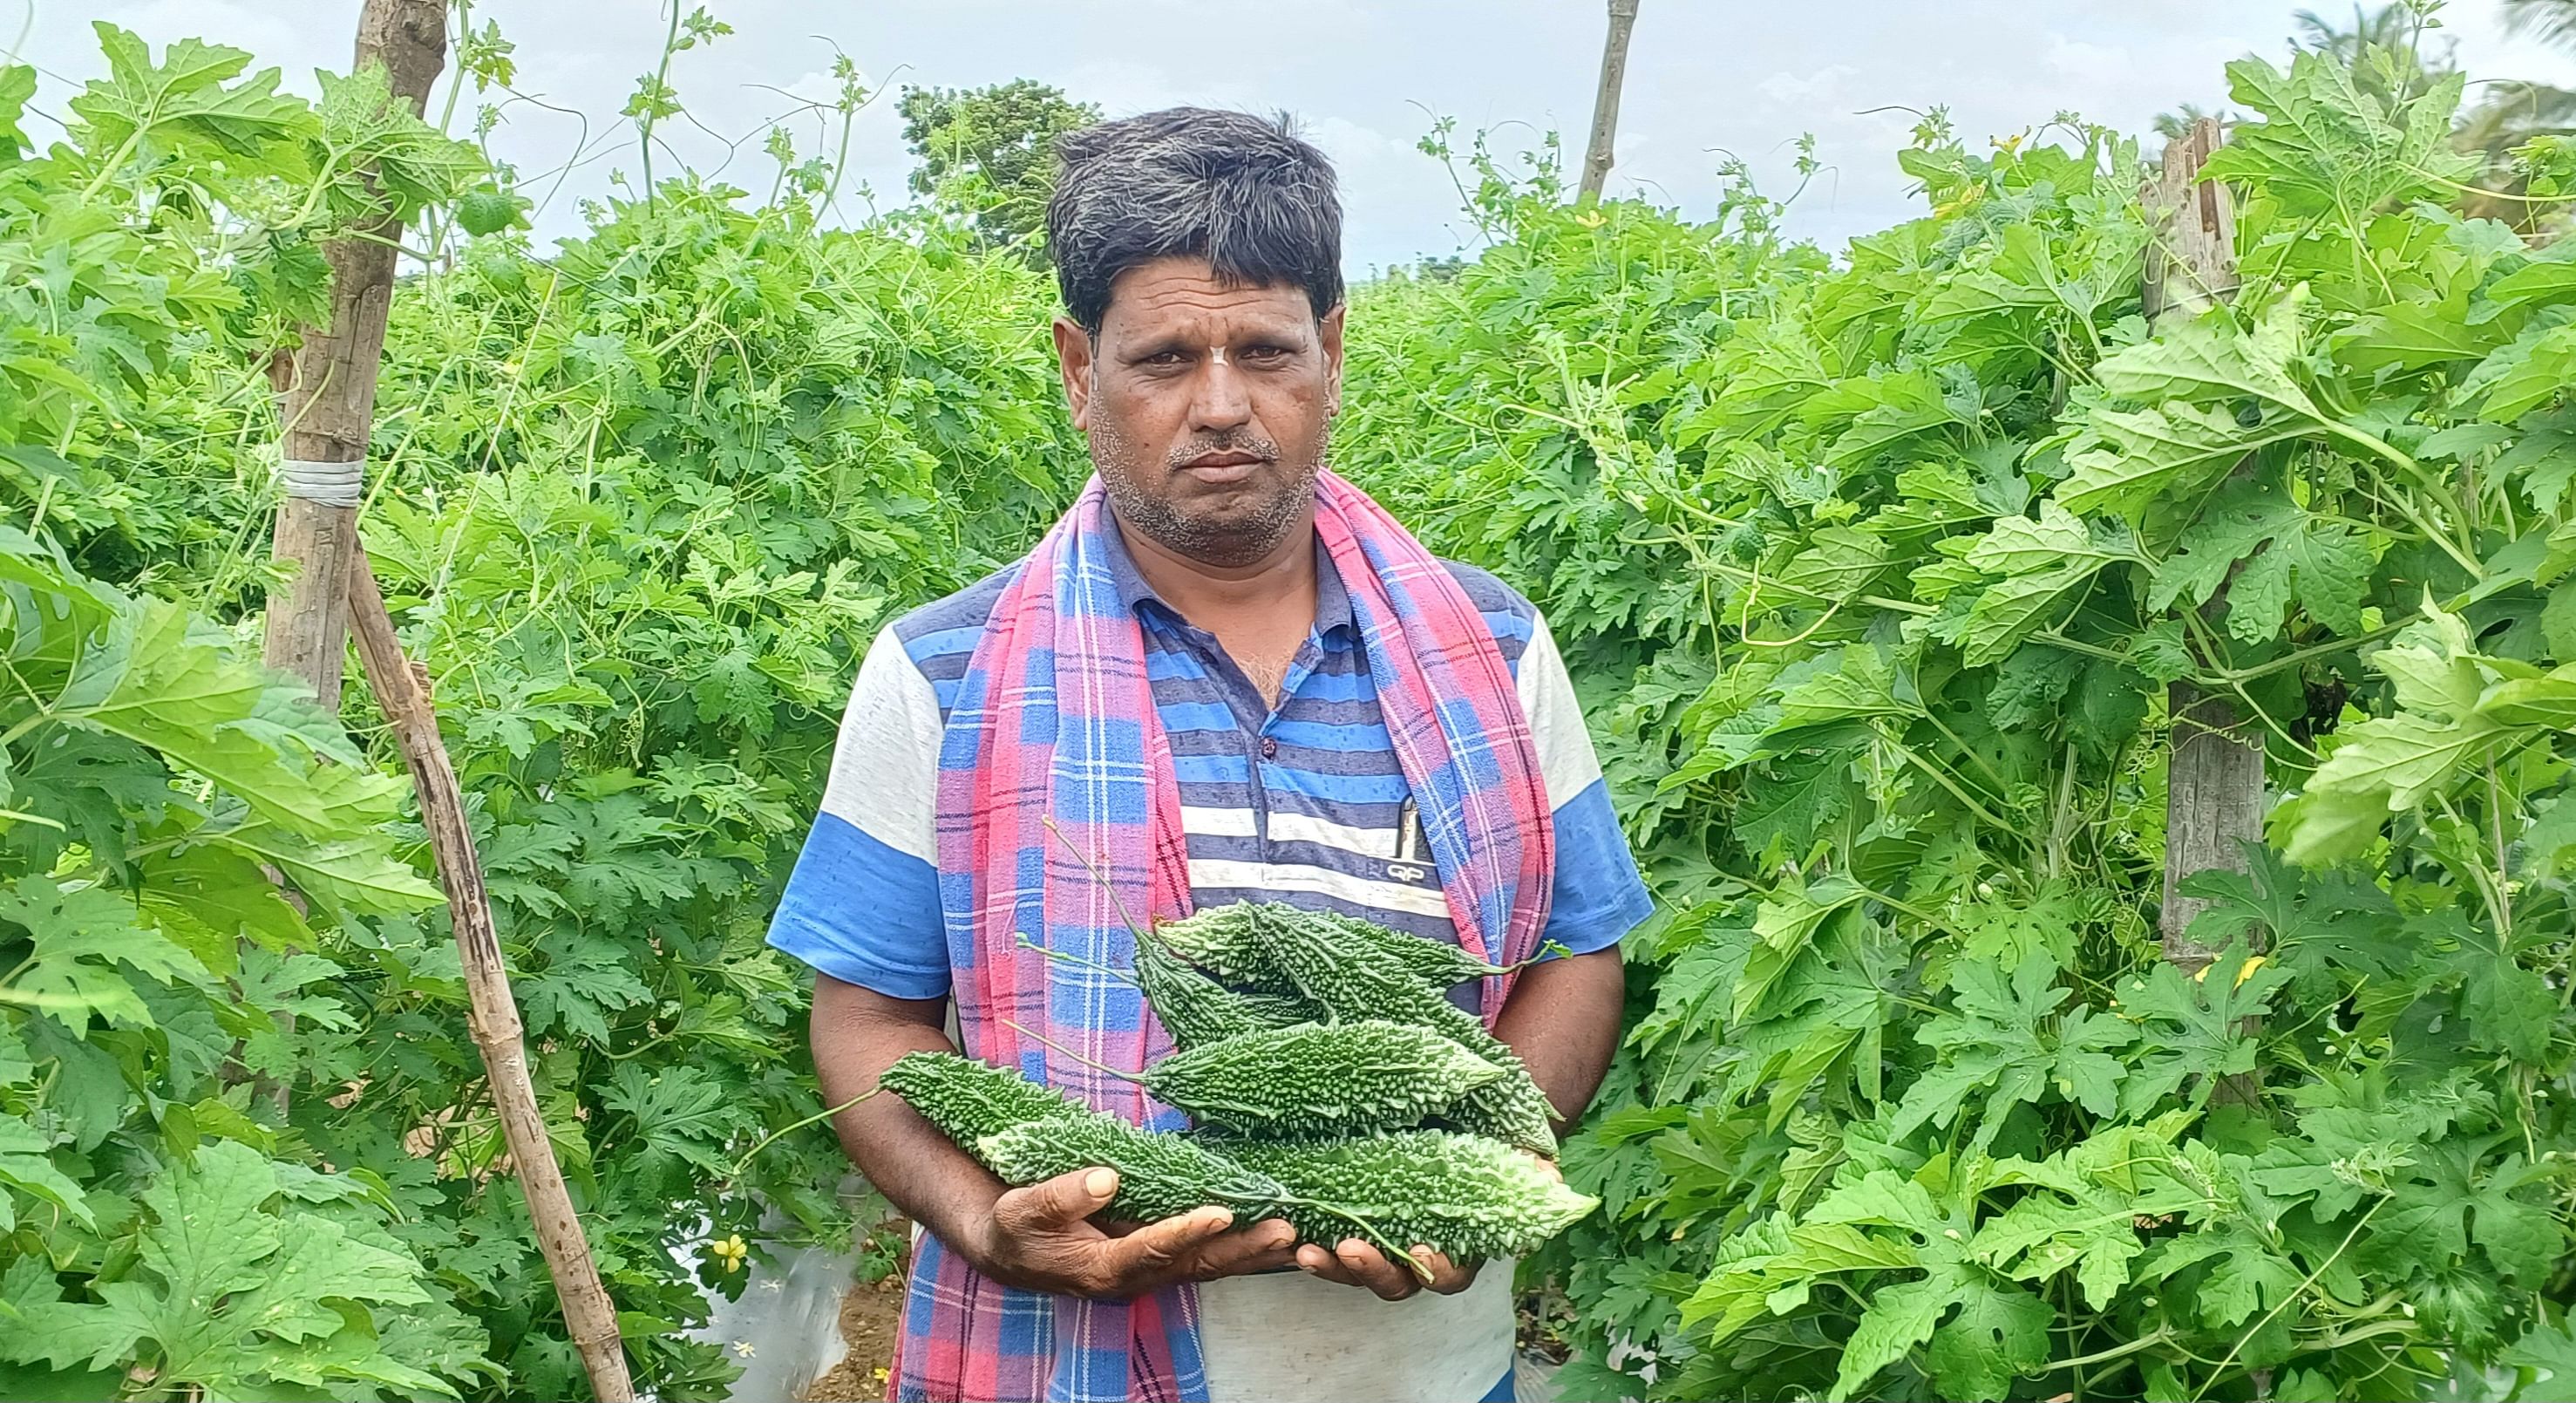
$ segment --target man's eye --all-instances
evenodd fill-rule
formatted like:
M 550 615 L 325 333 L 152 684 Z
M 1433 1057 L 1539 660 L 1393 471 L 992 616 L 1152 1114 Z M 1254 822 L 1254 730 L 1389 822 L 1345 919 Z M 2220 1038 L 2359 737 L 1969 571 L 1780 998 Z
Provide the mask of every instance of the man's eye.
M 1275 345 L 1258 345 L 1247 349 L 1243 354 L 1243 358 L 1250 361 L 1263 361 L 1274 362 L 1292 354 L 1289 348 Z
M 1181 365 L 1187 360 L 1183 353 L 1169 350 L 1154 353 L 1146 357 L 1143 363 L 1150 366 L 1169 367 Z

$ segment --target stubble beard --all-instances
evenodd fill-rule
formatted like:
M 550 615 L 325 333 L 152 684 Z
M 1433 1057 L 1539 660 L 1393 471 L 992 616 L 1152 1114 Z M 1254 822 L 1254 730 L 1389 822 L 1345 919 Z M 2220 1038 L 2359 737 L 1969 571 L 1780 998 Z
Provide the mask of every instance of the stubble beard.
M 1330 427 L 1327 423 L 1312 458 L 1304 464 L 1286 464 L 1284 484 L 1261 499 L 1250 514 L 1220 521 L 1190 516 L 1169 498 L 1145 489 L 1143 482 L 1167 480 L 1194 458 L 1213 451 L 1231 449 L 1258 454 L 1278 464 L 1282 459 L 1277 444 L 1256 434 L 1232 434 L 1191 442 L 1172 452 L 1163 463 L 1147 467 L 1135 445 L 1108 422 L 1098 422 L 1089 430 L 1090 452 L 1121 525 L 1140 532 L 1162 547 L 1201 563 L 1222 568 L 1246 567 L 1267 557 L 1310 520 L 1318 473 L 1329 452 Z

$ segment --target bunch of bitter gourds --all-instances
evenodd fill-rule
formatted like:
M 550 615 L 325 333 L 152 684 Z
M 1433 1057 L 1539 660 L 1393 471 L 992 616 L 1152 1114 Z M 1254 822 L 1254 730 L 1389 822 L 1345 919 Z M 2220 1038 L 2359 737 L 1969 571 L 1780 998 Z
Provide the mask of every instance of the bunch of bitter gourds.
M 1099 1112 L 1008 1070 L 947 1053 L 911 1053 L 888 1069 L 881 1082 L 1006 1182 L 1021 1186 L 1094 1165 L 1118 1170 L 1120 1187 L 1105 1216 L 1146 1222 L 1217 1203 L 1245 1222 L 1282 1216 L 1309 1242 L 1369 1238 L 1394 1258 L 1419 1243 L 1462 1261 L 1523 1254 L 1590 1211 L 1596 1201 L 1569 1189 L 1537 1156 L 1554 1152 L 1549 1105 L 1522 1062 L 1447 994 L 1456 985 L 1502 972 L 1458 948 L 1344 916 L 1269 903 L 1239 903 L 1140 931 L 1131 978 L 1170 1037 L 1175 1051 L 1132 1076 L 1152 1098 L 1188 1114 L 1197 1124 L 1189 1133 L 1154 1133 Z

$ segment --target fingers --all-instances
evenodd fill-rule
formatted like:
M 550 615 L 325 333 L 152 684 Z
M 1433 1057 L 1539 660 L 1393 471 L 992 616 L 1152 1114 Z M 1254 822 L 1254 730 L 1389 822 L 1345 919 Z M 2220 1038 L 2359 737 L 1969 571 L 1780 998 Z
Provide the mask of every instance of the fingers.
M 1416 1246 L 1414 1256 L 1432 1270 L 1433 1279 L 1424 1285 L 1424 1289 L 1440 1294 L 1451 1295 L 1463 1292 L 1476 1280 L 1481 1262 L 1471 1260 L 1461 1264 L 1446 1255 L 1430 1251 L 1427 1247 Z
M 1223 1207 L 1207 1207 L 1141 1226 L 1125 1236 L 1109 1240 L 1102 1253 L 1102 1264 L 1114 1279 L 1141 1288 L 1178 1273 L 1177 1269 L 1193 1263 L 1196 1252 L 1226 1233 L 1233 1223 L 1233 1214 Z
M 1294 1260 L 1295 1228 L 1284 1220 L 1268 1219 L 1222 1235 L 1199 1248 L 1192 1275 L 1203 1281 L 1286 1266 Z
M 992 1212 L 997 1223 L 1015 1234 L 1065 1228 L 1082 1221 L 1106 1206 L 1117 1190 L 1117 1174 L 1105 1167 L 1074 1171 L 1022 1188 L 1006 1191 L 995 1202 Z
M 1297 1250 L 1297 1264 L 1314 1275 L 1343 1284 L 1361 1287 L 1389 1301 L 1402 1300 L 1416 1293 L 1423 1284 L 1420 1276 L 1406 1266 L 1389 1260 L 1375 1247 L 1358 1237 L 1344 1240 L 1330 1251 L 1311 1243 Z M 1425 1248 L 1420 1253 L 1437 1257 Z

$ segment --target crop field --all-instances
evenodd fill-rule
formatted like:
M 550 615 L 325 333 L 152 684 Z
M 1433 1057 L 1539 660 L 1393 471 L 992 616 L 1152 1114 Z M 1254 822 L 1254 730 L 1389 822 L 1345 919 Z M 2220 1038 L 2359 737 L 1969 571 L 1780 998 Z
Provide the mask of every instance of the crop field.
M 2159 143 L 2061 117 L 1990 141 L 1929 112 L 1901 153 L 1921 216 L 1827 251 L 1783 233 L 1784 206 L 1738 173 L 1714 219 L 1574 194 L 1551 139 L 1522 154 L 1442 123 L 1424 143 L 1458 175 L 1477 250 L 1355 285 L 1336 464 L 1442 554 L 1490 568 L 1541 605 L 1570 664 L 1658 913 L 1628 941 L 1628 1030 L 1606 1086 L 1562 1152 L 1566 1185 L 1601 1204 L 1521 1266 L 1526 1335 L 1562 1356 L 1567 1399 L 2576 1399 L 2576 269 L 2576 143 L 2545 130 L 2478 149 L 2464 79 L 2392 43 L 2231 64 L 2232 121 L 2178 201 L 2159 196 Z M 759 179 L 656 168 L 549 247 L 468 111 L 412 117 L 371 69 L 304 100 L 214 38 L 156 47 L 102 24 L 106 77 L 39 105 L 33 69 L 0 73 L 0 1398 L 589 1398 L 471 1021 L 465 966 L 398 733 L 354 652 L 336 711 L 262 660 L 262 632 L 292 573 L 274 561 L 283 354 L 333 315 L 333 247 L 357 233 L 402 248 L 374 400 L 359 532 L 403 651 L 428 674 L 523 1028 L 530 1085 L 640 1392 L 720 1400 L 742 1360 L 687 1333 L 761 1261 L 819 1242 L 889 1268 L 896 1243 L 850 1207 L 806 1051 L 806 974 L 763 937 L 814 810 L 857 656 L 887 619 L 1009 563 L 1057 516 L 1091 470 L 1056 381 L 1053 275 L 980 175 L 855 226 L 827 217 L 834 162 L 779 138 Z M 445 76 L 468 95 L 510 83 L 508 42 L 465 27 Z M 626 115 L 649 125 L 681 110 L 667 84 Z M 674 9 L 673 51 L 724 36 Z

